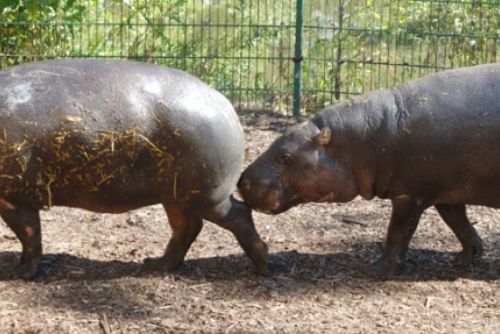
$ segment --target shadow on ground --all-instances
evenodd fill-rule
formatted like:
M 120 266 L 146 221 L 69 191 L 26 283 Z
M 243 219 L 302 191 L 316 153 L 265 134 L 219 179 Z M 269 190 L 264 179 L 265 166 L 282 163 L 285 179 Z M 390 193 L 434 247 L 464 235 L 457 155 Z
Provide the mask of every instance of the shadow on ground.
M 141 319 L 153 316 L 164 316 L 167 308 L 190 304 L 200 299 L 202 286 L 206 288 L 202 298 L 210 300 L 241 300 L 257 302 L 287 295 L 295 296 L 323 293 L 335 294 L 346 286 L 360 294 L 371 294 L 385 281 L 371 277 L 364 268 L 379 254 L 380 243 L 358 243 L 351 246 L 350 251 L 325 254 L 312 254 L 289 251 L 272 254 L 268 276 L 258 277 L 253 274 L 250 261 L 243 255 L 204 258 L 189 260 L 180 268 L 174 272 L 166 275 L 162 273 L 141 273 L 141 264 L 136 262 L 91 260 L 66 254 L 47 254 L 44 258 L 44 269 L 36 284 L 19 282 L 16 286 L 25 292 L 20 301 L 30 307 L 35 300 L 38 305 L 44 305 L 63 310 L 69 309 L 91 314 L 119 315 L 124 317 Z M 414 249 L 409 251 L 404 275 L 388 279 L 397 283 L 433 280 L 450 281 L 460 278 L 484 281 L 500 279 L 500 257 L 484 257 L 467 269 L 453 268 L 451 261 L 453 253 Z M 1 252 L 0 257 L 0 281 L 13 280 L 13 267 L 19 259 L 19 253 Z M 398 289 L 406 287 L 404 283 Z
M 223 257 L 212 257 L 187 260 L 180 268 L 170 273 L 152 272 L 141 272 L 142 264 L 137 262 L 114 261 L 102 261 L 73 256 L 68 254 L 45 254 L 40 276 L 36 281 L 46 283 L 63 280 L 71 281 L 94 280 L 108 280 L 126 277 L 162 277 L 166 275 L 186 278 L 202 281 L 232 281 L 256 277 L 253 273 L 253 268 L 247 257 L 242 254 Z M 359 242 L 349 245 L 349 251 L 324 254 L 301 253 L 293 250 L 271 254 L 269 269 L 264 279 L 287 278 L 299 281 L 323 279 L 364 279 L 368 281 L 379 280 L 372 277 L 367 267 L 380 253 L 382 243 L 370 242 Z M 393 280 L 423 281 L 430 280 L 454 280 L 460 278 L 466 278 L 474 280 L 500 280 L 500 256 L 485 256 L 476 260 L 474 264 L 465 268 L 453 266 L 454 253 L 422 249 L 409 249 L 402 275 L 388 279 Z M 0 252 L 0 281 L 15 279 L 14 268 L 19 259 L 20 253 L 14 252 Z

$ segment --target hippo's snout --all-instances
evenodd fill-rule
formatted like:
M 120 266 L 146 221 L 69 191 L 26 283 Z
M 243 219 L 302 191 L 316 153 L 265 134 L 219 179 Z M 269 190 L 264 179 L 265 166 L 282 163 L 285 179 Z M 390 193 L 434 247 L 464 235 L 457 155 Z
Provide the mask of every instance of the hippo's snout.
M 243 173 L 238 183 L 238 190 L 243 199 L 252 209 L 269 214 L 278 214 L 288 209 L 287 201 L 282 188 L 278 181 L 263 177 L 253 177 L 247 173 Z
M 270 186 L 270 181 L 262 178 L 258 178 L 250 176 L 248 172 L 244 172 L 240 179 L 238 183 L 238 190 L 244 201 L 253 209 L 260 211 L 266 211 L 265 199 L 269 190 Z

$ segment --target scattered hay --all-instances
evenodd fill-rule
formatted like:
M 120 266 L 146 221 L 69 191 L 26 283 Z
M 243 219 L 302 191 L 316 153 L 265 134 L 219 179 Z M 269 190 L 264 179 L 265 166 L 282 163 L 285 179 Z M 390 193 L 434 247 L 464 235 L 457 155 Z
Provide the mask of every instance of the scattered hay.
M 2 183 L 2 193 L 5 198 L 14 191 L 35 194 L 36 200 L 50 208 L 53 203 L 53 196 L 54 190 L 69 185 L 77 187 L 83 191 L 96 192 L 104 185 L 131 172 L 140 154 L 149 156 L 152 160 L 152 165 L 165 172 L 175 159 L 174 155 L 170 154 L 165 145 L 147 137 L 138 126 L 122 131 L 100 129 L 93 133 L 87 128 L 78 126 L 82 119 L 77 116 L 66 116 L 65 120 L 69 122 L 71 126 L 63 126 L 50 136 L 36 140 L 25 138 L 18 142 L 9 143 L 9 134 L 5 127 L 1 130 L 0 147 L 0 179 Z M 30 180 L 26 173 L 31 163 L 35 174 L 34 179 Z M 31 156 L 34 149 L 40 152 L 34 160 Z M 24 183 L 21 190 L 19 183 Z

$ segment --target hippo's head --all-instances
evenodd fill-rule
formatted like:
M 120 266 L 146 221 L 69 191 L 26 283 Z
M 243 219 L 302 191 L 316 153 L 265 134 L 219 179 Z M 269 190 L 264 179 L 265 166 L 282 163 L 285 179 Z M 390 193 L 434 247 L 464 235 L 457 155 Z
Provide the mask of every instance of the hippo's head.
M 287 133 L 280 137 L 255 161 L 244 171 L 238 184 L 239 191 L 246 203 L 254 209 L 271 214 L 277 214 L 283 212 L 296 205 L 308 202 L 344 202 L 352 200 L 358 193 L 357 185 L 353 173 L 349 167 L 336 160 L 327 151 L 332 144 L 331 128 L 325 127 L 320 130 L 317 126 L 310 122 L 292 127 Z

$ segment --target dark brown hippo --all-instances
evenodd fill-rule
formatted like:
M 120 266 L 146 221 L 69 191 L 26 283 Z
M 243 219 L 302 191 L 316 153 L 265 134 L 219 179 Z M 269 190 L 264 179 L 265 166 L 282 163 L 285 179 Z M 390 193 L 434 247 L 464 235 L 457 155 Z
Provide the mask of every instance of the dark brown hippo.
M 482 241 L 466 216 L 466 204 L 500 207 L 500 64 L 490 64 L 438 73 L 388 89 L 368 93 L 327 108 L 313 117 L 310 121 L 292 128 L 272 144 L 269 149 L 245 170 L 239 182 L 239 190 L 245 202 L 255 209 L 266 213 L 277 214 L 301 203 L 312 202 L 348 202 L 360 194 L 365 200 L 377 197 L 392 200 L 392 214 L 383 255 L 372 265 L 376 274 L 382 276 L 395 273 L 404 257 L 407 247 L 422 214 L 428 207 L 435 206 L 441 216 L 461 242 L 463 249 L 456 259 L 465 266 L 482 253 Z
M 136 62 L 122 61 L 64 60 L 34 63 L 13 67 L 0 71 L 0 215 L 21 241 L 23 248 L 19 272 L 22 277 L 31 278 L 36 274 L 42 255 L 39 210 L 45 207 L 58 206 L 76 207 L 98 212 L 118 213 L 158 203 L 164 205 L 173 233 L 163 256 L 145 263 L 147 269 L 170 270 L 181 264 L 188 249 L 202 228 L 202 218 L 211 221 L 233 233 L 260 273 L 264 272 L 267 264 L 267 248 L 256 232 L 249 207 L 231 197 L 242 169 L 245 142 L 242 128 L 230 102 L 219 93 L 191 75 L 174 69 Z

